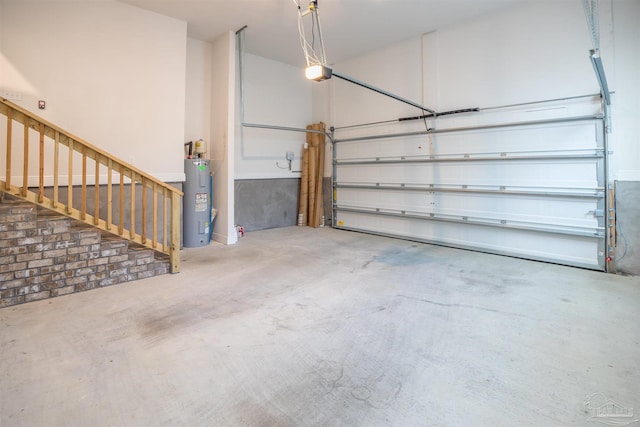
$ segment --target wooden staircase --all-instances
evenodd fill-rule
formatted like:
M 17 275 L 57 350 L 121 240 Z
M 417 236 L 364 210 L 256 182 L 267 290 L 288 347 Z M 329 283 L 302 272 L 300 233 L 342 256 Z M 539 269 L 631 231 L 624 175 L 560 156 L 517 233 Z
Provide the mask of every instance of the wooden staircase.
M 0 248 L 0 292 L 18 303 L 77 291 L 156 274 L 166 270 L 176 274 L 180 267 L 180 213 L 182 192 L 32 113 L 4 99 L 0 99 L 0 116 L 5 116 L 6 121 L 0 120 L 0 171 L 4 172 L 0 177 L 0 194 L 9 195 L 0 208 L 25 210 L 28 217 L 36 215 L 36 223 L 49 221 L 61 224 L 64 216 L 73 235 L 91 234 L 94 241 L 92 253 L 119 249 L 118 260 L 128 267 L 127 271 L 113 267 L 111 272 L 118 271 L 128 280 L 104 275 L 105 271 L 93 271 L 93 276 L 83 275 L 86 284 L 73 283 L 73 291 L 67 282 L 62 286 L 38 283 L 38 292 L 27 292 L 25 285 L 16 289 L 8 285 L 7 271 L 18 271 L 28 257 L 25 253 L 8 254 Z M 142 264 L 153 264 L 154 269 L 130 268 L 132 261 Z M 84 246 L 81 238 L 65 241 L 64 246 Z M 47 233 L 30 227 L 31 223 L 20 225 L 32 233 Z M 0 245 L 17 249 L 20 245 L 9 245 L 0 235 Z M 10 223 L 4 225 L 5 232 L 17 232 Z M 151 262 L 147 255 L 155 253 L 161 260 Z M 33 259 L 32 266 L 51 262 Z M 95 262 L 105 263 L 105 256 L 100 255 Z M 24 202 L 32 203 L 32 213 Z M 125 253 L 135 259 L 125 259 Z

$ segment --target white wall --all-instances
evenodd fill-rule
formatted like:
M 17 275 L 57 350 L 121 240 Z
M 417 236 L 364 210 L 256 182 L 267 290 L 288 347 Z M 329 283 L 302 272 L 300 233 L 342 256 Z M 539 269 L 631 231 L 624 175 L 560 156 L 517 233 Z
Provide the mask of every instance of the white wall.
M 640 38 L 640 1 L 634 0 L 617 0 L 613 2 L 614 46 L 614 65 L 612 76 L 616 92 L 613 108 L 613 135 L 612 148 L 616 151 L 613 157 L 614 161 L 615 178 L 619 180 L 640 181 L 640 49 L 638 45 Z
M 101 148 L 165 181 L 179 181 L 183 180 L 182 148 L 185 124 L 186 23 L 114 1 L 87 2 L 14 0 L 2 0 L 2 13 L 0 17 L 1 86 L 19 92 L 23 98 L 16 103 Z M 46 100 L 46 110 L 37 110 L 37 100 Z
M 592 47 L 581 1 L 561 1 L 526 2 L 476 19 L 436 31 L 334 66 L 335 70 L 440 111 L 462 108 L 483 107 L 597 93 L 599 89 L 589 58 L 589 51 Z M 615 152 L 611 159 L 611 179 L 640 179 L 640 82 L 640 50 L 636 47 L 640 36 L 640 2 L 633 0 L 600 3 L 601 54 L 611 90 L 615 91 L 613 110 L 613 131 L 610 135 L 610 148 Z M 314 102 L 314 120 L 325 120 L 336 127 L 398 118 L 420 114 L 419 110 L 334 78 L 323 83 L 325 92 L 321 97 L 330 103 L 329 108 Z M 394 132 L 411 128 L 410 124 L 386 124 L 384 131 Z
M 581 1 L 548 2 L 530 2 L 500 11 L 476 20 L 440 30 L 425 36 L 425 77 L 433 81 L 438 90 L 426 92 L 427 99 L 442 110 L 473 106 L 481 107 L 597 93 L 598 87 L 589 58 L 591 44 Z M 606 28 L 601 35 L 601 46 L 605 63 L 611 63 L 610 35 Z
M 418 37 L 336 65 L 332 67 L 338 72 L 422 105 L 422 85 L 421 42 Z M 340 79 L 334 77 L 330 81 L 319 83 L 330 87 L 333 106 L 331 124 L 336 127 L 394 119 L 408 115 L 415 115 L 421 113 L 416 108 Z
M 244 72 L 244 122 L 251 123 L 303 128 L 312 123 L 312 85 L 316 82 L 309 82 L 304 77 L 304 70 L 299 68 L 251 54 L 245 53 Z M 291 171 L 299 171 L 302 147 L 306 140 L 305 133 L 290 132 L 250 128 L 243 128 L 240 132 L 236 146 L 235 179 L 295 178 L 301 175 Z M 287 151 L 294 151 L 295 158 L 290 172 L 286 158 Z
M 190 38 L 187 38 L 186 78 L 185 126 L 184 135 L 184 142 L 195 141 L 199 139 L 203 139 L 208 147 L 211 130 L 211 118 L 210 114 L 211 108 L 212 45 L 206 42 Z
M 235 136 L 237 132 L 236 117 L 236 58 L 235 35 L 231 32 L 227 32 L 212 43 L 211 108 L 211 133 L 209 139 L 209 151 L 207 157 L 211 159 L 211 167 L 213 174 L 213 207 L 219 210 L 214 223 L 213 239 L 221 243 L 232 244 L 237 242 L 237 236 L 234 226 L 234 156 Z

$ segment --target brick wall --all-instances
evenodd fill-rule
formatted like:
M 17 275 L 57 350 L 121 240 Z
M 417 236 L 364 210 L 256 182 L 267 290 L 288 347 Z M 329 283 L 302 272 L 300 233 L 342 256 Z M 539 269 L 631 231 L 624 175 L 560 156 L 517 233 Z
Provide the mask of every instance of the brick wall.
M 0 308 L 22 303 L 49 298 L 168 273 L 169 269 L 168 257 L 158 256 L 153 251 L 86 226 L 70 219 L 39 208 L 35 205 L 16 200 L 5 200 L 0 203 Z

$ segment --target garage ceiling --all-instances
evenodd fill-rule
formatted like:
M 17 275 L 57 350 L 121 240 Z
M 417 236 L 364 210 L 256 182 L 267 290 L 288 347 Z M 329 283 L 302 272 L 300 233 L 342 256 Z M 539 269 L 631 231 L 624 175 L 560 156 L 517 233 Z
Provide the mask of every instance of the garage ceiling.
M 329 63 L 340 62 L 421 34 L 425 33 L 527 0 L 319 0 L 318 4 L 326 50 Z M 125 3 L 188 22 L 188 37 L 211 42 L 227 30 L 235 31 L 247 24 L 246 51 L 261 56 L 301 67 L 305 64 L 299 41 L 297 27 L 297 9 L 293 0 L 119 0 Z M 308 6 L 308 0 L 299 0 L 302 7 Z

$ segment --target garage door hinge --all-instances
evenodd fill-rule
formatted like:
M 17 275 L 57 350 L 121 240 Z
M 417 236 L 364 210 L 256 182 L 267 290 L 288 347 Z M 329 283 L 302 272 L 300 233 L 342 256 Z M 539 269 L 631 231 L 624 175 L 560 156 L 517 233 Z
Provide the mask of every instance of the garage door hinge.
M 604 217 L 604 210 L 602 209 L 596 209 L 598 210 L 593 210 L 588 212 L 587 214 L 592 215 L 596 218 Z

